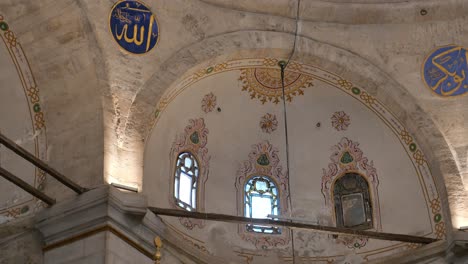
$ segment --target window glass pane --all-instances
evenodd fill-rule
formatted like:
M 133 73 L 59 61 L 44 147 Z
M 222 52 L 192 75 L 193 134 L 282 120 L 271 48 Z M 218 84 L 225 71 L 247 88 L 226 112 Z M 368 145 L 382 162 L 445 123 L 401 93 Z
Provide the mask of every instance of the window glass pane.
M 278 207 L 274 207 L 271 214 L 275 215 L 279 215 L 278 212 Z
M 366 219 L 363 197 L 361 193 L 357 193 L 355 194 L 351 194 L 342 196 L 342 200 L 343 220 L 345 227 L 351 227 L 359 225 L 365 223 Z
M 179 181 L 177 177 L 175 180 L 174 188 L 175 198 L 179 198 Z
M 192 166 L 192 161 L 190 157 L 186 157 L 184 163 L 186 164 L 184 164 L 187 168 L 191 168 Z
M 192 153 L 188 152 L 183 152 L 178 155 L 175 171 L 174 186 L 174 196 L 176 200 L 177 205 L 189 211 L 193 211 L 196 207 L 197 187 L 197 180 L 200 171 L 196 160 Z
M 272 209 L 271 198 L 269 197 L 263 197 L 255 196 L 253 197 L 252 198 L 252 217 L 255 218 L 266 218 L 268 214 L 272 214 Z
M 267 182 L 259 180 L 256 182 L 256 186 L 255 186 L 258 192 L 259 191 L 266 192 L 267 190 Z
M 185 203 L 189 205 L 192 205 L 191 200 L 192 181 L 192 177 L 189 176 L 184 173 L 181 173 L 180 178 L 180 180 L 179 199 Z
M 196 190 L 192 190 L 192 202 L 191 204 L 192 208 L 196 208 Z
M 336 216 L 336 223 L 338 227 L 343 227 L 363 229 L 368 229 L 373 227 L 372 218 L 372 210 L 368 184 L 366 180 L 361 175 L 354 173 L 347 173 L 336 181 L 334 185 L 334 191 L 333 191 Z

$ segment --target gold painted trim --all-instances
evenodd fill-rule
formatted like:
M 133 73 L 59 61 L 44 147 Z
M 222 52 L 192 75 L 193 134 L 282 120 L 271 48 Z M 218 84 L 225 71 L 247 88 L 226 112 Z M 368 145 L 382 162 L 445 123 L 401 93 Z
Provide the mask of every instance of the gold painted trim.
M 123 241 L 153 261 L 154 253 L 150 252 L 141 246 L 136 242 L 125 235 L 111 226 L 106 224 L 105 226 L 99 227 L 95 229 L 89 230 L 69 238 L 51 244 L 43 247 L 43 251 L 46 252 L 54 249 L 59 248 L 72 243 L 91 236 L 103 232 L 110 232 L 115 235 Z

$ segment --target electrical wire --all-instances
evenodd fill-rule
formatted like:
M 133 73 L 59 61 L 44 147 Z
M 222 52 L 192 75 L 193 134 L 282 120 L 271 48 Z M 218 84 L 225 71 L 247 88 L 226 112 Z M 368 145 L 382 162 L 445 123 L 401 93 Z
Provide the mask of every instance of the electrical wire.
M 300 10 L 300 6 L 301 0 L 297 0 L 296 18 L 295 25 L 295 30 L 293 44 L 293 48 L 284 67 L 284 69 L 286 68 L 295 52 L 296 48 L 296 43 L 298 34 L 299 20 Z
M 284 128 L 285 134 L 286 156 L 286 162 L 288 183 L 287 188 L 288 186 L 288 191 L 289 209 L 290 207 L 289 214 L 290 218 L 292 218 L 292 202 L 290 186 L 290 176 L 289 178 L 290 173 L 289 146 L 288 128 L 287 117 L 287 113 L 285 93 L 285 89 L 284 78 L 285 70 L 294 54 L 296 49 L 296 44 L 298 32 L 299 15 L 300 7 L 300 1 L 302 0 L 297 0 L 296 18 L 294 39 L 293 46 L 292 50 L 286 62 L 280 62 L 279 65 L 281 69 L 281 74 L 282 96 L 283 106 Z M 292 229 L 290 229 L 292 250 L 293 264 L 296 264 L 295 257 L 295 252 L 294 233 Z

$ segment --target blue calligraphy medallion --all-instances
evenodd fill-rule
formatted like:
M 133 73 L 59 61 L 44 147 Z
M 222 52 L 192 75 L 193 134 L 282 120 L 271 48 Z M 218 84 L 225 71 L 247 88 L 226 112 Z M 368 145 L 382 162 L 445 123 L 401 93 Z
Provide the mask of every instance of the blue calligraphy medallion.
M 440 47 L 434 50 L 425 61 L 423 67 L 423 74 L 426 85 L 434 92 L 441 96 L 445 97 L 462 95 L 468 92 L 468 75 L 467 52 L 465 48 L 454 45 L 450 45 L 448 46 Z
M 149 52 L 157 43 L 159 36 L 159 28 L 155 16 L 147 6 L 141 2 L 134 0 L 124 0 L 116 3 L 113 7 L 110 14 L 109 21 L 110 30 L 115 40 L 122 48 L 131 53 L 138 54 L 143 54 Z

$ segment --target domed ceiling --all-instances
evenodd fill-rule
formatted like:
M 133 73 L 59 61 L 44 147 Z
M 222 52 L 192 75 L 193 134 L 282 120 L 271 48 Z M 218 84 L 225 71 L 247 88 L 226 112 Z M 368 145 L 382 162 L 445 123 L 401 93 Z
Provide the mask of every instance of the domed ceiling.
M 240 215 L 239 189 L 245 176 L 262 161 L 277 179 L 289 186 L 281 192 L 291 194 L 291 204 L 284 213 L 316 223 L 333 225 L 334 217 L 330 202 L 331 185 L 344 167 L 342 161 L 369 178 L 374 196 L 375 230 L 443 238 L 446 229 L 458 228 L 468 223 L 466 196 L 468 177 L 466 133 L 468 126 L 466 111 L 468 97 L 446 98 L 438 97 L 425 86 L 421 66 L 433 49 L 449 44 L 466 47 L 466 2 L 462 0 L 437 1 L 349 0 L 300 0 L 299 22 L 295 22 L 297 0 L 272 1 L 268 0 L 176 0 L 144 1 L 155 15 L 161 35 L 151 52 L 142 56 L 134 56 L 119 49 L 109 29 L 109 14 L 116 1 L 71 1 L 45 0 L 0 3 L 0 36 L 0 58 L 3 62 L 0 74 L 0 131 L 68 177 L 86 187 L 115 182 L 144 189 L 152 206 L 171 207 L 174 155 L 188 147 L 196 149 L 204 170 L 200 210 Z M 239 225 L 198 222 L 164 218 L 174 232 L 201 254 L 221 256 L 238 260 L 278 254 L 290 261 L 293 238 L 285 236 L 275 253 L 267 243 L 239 233 Z M 294 239 L 297 251 L 313 245 L 318 250 L 300 253 L 306 260 L 319 261 L 344 258 L 345 252 L 356 252 L 358 258 L 373 258 L 415 246 L 370 240 L 336 238 L 298 230 Z M 31 213 L 37 204 L 33 198 L 0 178 L 2 186 L 0 197 L 0 222 Z M 42 190 L 43 174 L 0 146 L 0 165 Z M 293 43 L 297 44 L 285 77 L 291 173 L 287 173 L 283 112 L 277 62 L 293 51 Z M 59 201 L 71 193 L 60 184 L 50 181 L 45 192 Z M 200 132 L 197 144 L 190 137 L 195 132 Z M 238 239 L 231 242 L 219 241 L 226 236 Z M 183 77 L 193 66 L 195 71 Z M 259 159 L 259 152 L 269 159 Z M 325 248 L 333 244 L 334 252 Z M 448 242 L 453 232 L 447 232 Z M 299 35 L 294 36 L 297 24 Z
M 270 175 L 280 186 L 280 196 L 291 198 L 290 204 L 285 200 L 281 215 L 323 225 L 335 225 L 332 191 L 334 182 L 345 173 L 351 171 L 363 175 L 368 182 L 372 200 L 374 226 L 372 230 L 391 233 L 409 234 L 439 238 L 445 238 L 445 218 L 439 194 L 425 158 L 414 138 L 392 114 L 389 110 L 361 87 L 323 69 L 292 61 L 285 72 L 285 91 L 289 141 L 290 170 L 288 179 L 286 156 L 284 121 L 280 72 L 277 58 L 252 58 L 226 61 L 206 68 L 199 69 L 181 80 L 164 94 L 157 107 L 152 133 L 146 144 L 144 160 L 144 190 L 151 206 L 177 208 L 173 200 L 174 165 L 177 155 L 185 150 L 193 152 L 200 164 L 199 193 L 199 211 L 243 216 L 243 184 L 250 175 Z M 352 252 L 356 258 L 368 260 L 413 248 L 410 244 L 343 236 L 336 237 L 302 230 L 293 230 L 293 236 L 285 227 L 281 235 L 265 235 L 246 232 L 242 225 L 210 222 L 186 219 L 163 218 L 169 228 L 184 238 L 188 246 L 197 248 L 200 253 L 230 259 L 254 258 L 252 263 L 264 263 L 265 259 L 279 264 L 291 258 L 292 238 L 298 255 L 305 260 L 316 261 L 342 260 Z

